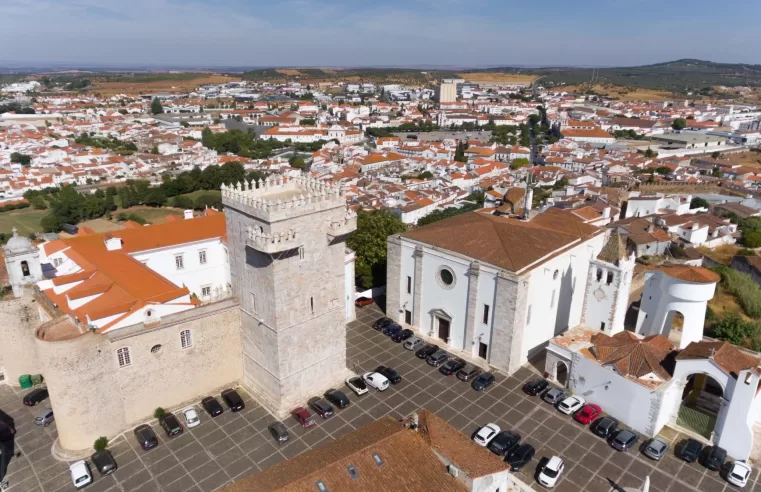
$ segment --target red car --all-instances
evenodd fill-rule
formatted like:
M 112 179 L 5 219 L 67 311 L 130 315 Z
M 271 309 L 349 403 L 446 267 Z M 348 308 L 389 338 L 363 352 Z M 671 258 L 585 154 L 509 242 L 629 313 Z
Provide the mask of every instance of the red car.
M 358 307 L 362 307 L 374 304 L 374 300 L 375 299 L 362 296 L 362 297 L 357 298 L 355 301 L 355 306 Z
M 296 407 L 291 413 L 294 418 L 305 428 L 307 428 L 315 424 L 315 422 L 312 416 L 308 410 L 304 407 Z
M 574 419 L 578 422 L 585 425 L 589 424 L 601 415 L 602 411 L 598 405 L 592 404 L 586 404 L 574 415 Z

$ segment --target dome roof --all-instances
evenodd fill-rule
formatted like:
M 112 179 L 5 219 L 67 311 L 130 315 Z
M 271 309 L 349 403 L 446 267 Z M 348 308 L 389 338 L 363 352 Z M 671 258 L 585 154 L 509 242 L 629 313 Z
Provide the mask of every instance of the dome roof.
M 19 236 L 16 228 L 14 226 L 13 231 L 13 236 L 3 247 L 6 253 L 19 253 L 31 251 L 35 249 L 32 244 L 31 240 L 23 236 Z

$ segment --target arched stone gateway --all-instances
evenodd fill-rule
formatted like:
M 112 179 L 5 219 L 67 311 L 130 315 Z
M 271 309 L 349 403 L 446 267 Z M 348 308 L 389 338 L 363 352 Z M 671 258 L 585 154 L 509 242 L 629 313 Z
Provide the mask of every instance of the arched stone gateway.
M 571 368 L 571 360 L 566 359 L 556 352 L 548 350 L 546 353 L 545 364 L 545 376 L 548 380 L 556 382 L 564 387 L 567 386 L 568 381 Z
M 682 394 L 677 416 L 677 425 L 699 434 L 710 440 L 716 430 L 717 421 L 728 402 L 724 397 L 724 389 L 721 383 L 706 373 L 695 373 L 687 376 Z

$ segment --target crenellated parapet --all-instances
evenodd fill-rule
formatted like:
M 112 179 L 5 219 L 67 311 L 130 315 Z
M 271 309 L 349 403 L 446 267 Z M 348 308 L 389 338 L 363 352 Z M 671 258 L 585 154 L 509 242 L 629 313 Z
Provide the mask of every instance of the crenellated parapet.
M 330 240 L 343 235 L 348 234 L 356 230 L 357 226 L 357 214 L 353 211 L 349 209 L 343 218 L 344 219 L 331 221 L 329 225 L 328 235 Z
M 293 228 L 283 232 L 273 234 L 271 233 L 265 233 L 254 227 L 248 227 L 247 230 L 246 244 L 256 250 L 264 253 L 271 254 L 295 249 L 302 246 L 301 238 Z

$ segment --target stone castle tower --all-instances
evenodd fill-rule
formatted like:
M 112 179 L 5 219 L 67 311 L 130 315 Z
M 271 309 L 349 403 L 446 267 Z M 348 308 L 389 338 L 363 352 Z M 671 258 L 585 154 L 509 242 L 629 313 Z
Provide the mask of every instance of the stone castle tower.
M 635 264 L 635 255 L 628 253 L 622 238 L 617 232 L 613 232 L 605 245 L 596 259 L 590 261 L 589 270 L 584 301 L 582 324 L 594 328 L 598 328 L 602 332 L 611 336 L 624 330 L 624 320 L 629 304 L 629 297 L 633 272 Z
M 232 288 L 240 303 L 244 367 L 244 386 L 275 414 L 284 418 L 294 406 L 303 404 L 309 397 L 322 394 L 328 388 L 341 383 L 350 374 L 345 363 L 346 338 L 345 321 L 345 239 L 356 227 L 356 214 L 347 210 L 344 194 L 338 187 L 305 177 L 289 179 L 277 177 L 250 184 L 244 183 L 222 188 L 222 199 L 225 209 Z

